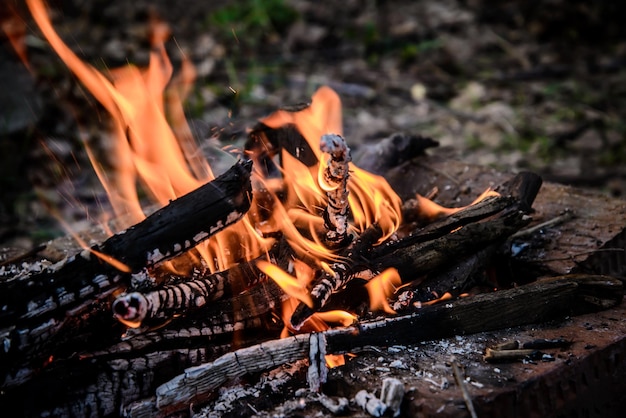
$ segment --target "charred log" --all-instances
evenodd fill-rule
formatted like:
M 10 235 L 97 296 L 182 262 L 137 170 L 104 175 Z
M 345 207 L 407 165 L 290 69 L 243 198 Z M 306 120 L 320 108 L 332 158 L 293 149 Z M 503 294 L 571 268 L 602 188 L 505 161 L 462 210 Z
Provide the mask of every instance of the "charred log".
M 397 268 L 405 284 L 435 270 L 456 259 L 466 257 L 494 244 L 500 243 L 531 221 L 527 214 L 531 209 L 531 205 L 541 185 L 541 178 L 533 173 L 521 173 L 500 187 L 508 195 L 489 198 L 479 204 L 471 206 L 449 217 L 434 223 L 404 239 L 374 248 L 368 253 L 369 267 L 359 270 L 345 263 L 334 263 L 334 276 L 327 272 L 313 286 L 312 296 L 315 310 L 323 307 L 332 292 L 336 291 L 359 274 L 365 274 L 370 277 L 390 267 Z M 291 319 L 292 326 L 298 328 L 315 311 L 301 302 L 294 312 Z
M 184 251 L 238 220 L 249 208 L 251 197 L 250 173 L 251 162 L 238 163 L 220 177 L 171 203 L 131 228 L 110 238 L 103 243 L 64 260 L 37 274 L 25 277 L 16 277 L 0 283 L 0 335 L 5 349 L 0 351 L 1 371 L 5 377 L 29 360 L 41 361 L 53 354 L 59 341 L 58 335 L 83 335 L 82 331 L 92 326 L 108 324 L 101 333 L 107 335 L 110 330 L 117 332 L 110 316 L 108 298 L 130 280 L 130 275 Z

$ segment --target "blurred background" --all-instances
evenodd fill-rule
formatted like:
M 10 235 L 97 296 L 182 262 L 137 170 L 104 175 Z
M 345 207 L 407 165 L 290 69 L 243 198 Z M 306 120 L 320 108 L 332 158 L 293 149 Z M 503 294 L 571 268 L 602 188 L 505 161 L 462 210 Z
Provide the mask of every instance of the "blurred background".
M 626 2 L 614 1 L 553 0 L 549 1 L 434 0 L 412 1 L 354 0 L 335 2 L 292 0 L 191 1 L 51 0 L 49 4 L 55 29 L 79 57 L 102 71 L 132 63 L 145 67 L 150 49 L 150 34 L 155 17 L 168 25 L 171 34 L 166 46 L 176 70 L 186 56 L 195 66 L 197 77 L 184 108 L 197 141 L 221 145 L 238 144 L 255 121 L 278 107 L 307 101 L 319 85 L 331 85 L 343 99 L 344 134 L 353 150 L 397 132 L 429 136 L 441 144 L 433 152 L 506 171 L 535 170 L 549 180 L 595 190 L 622 199 L 626 192 L 626 36 Z M 76 229 L 96 223 L 108 205 L 87 158 L 83 141 L 92 142 L 105 152 L 109 117 L 50 48 L 34 24 L 22 0 L 4 0 L 0 12 L 0 247 L 26 249 L 66 233 L 54 217 L 59 217 Z

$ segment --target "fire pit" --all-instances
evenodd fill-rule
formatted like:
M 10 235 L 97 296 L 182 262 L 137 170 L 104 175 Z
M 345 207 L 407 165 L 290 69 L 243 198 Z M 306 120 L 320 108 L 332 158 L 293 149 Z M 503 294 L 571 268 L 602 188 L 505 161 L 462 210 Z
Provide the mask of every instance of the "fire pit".
M 40 2 L 28 1 L 37 24 L 60 56 L 113 117 L 115 153 L 121 167 L 112 177 L 93 162 L 122 224 L 114 234 L 55 256 L 59 244 L 51 243 L 41 258 L 4 261 L 0 286 L 3 404 L 32 416 L 77 415 L 167 416 L 191 409 L 211 417 L 211 413 L 292 415 L 330 412 L 336 414 L 481 416 L 519 410 L 521 414 L 543 416 L 575 410 L 616 411 L 612 391 L 622 389 L 614 378 L 623 369 L 622 293 L 626 203 L 543 182 L 535 173 L 505 174 L 425 155 L 435 141 L 417 136 L 395 135 L 352 158 L 348 141 L 342 137 L 341 104 L 336 92 L 322 86 L 308 104 L 276 111 L 252 128 L 235 164 L 217 177 L 179 119 L 176 132 L 166 123 L 162 95 L 173 71 L 163 48 L 163 34 L 156 25 L 150 68 L 144 72 L 132 67 L 112 72 L 112 82 L 80 60 L 57 37 Z M 147 216 L 134 186 L 139 179 L 160 208 Z M 592 388 L 605 387 L 599 397 Z

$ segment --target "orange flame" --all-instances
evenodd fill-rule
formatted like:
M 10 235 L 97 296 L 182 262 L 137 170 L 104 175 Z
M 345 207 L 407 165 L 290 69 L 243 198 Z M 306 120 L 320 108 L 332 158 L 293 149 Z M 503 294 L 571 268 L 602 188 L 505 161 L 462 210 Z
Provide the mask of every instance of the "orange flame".
M 142 185 L 154 202 L 161 206 L 215 178 L 211 168 L 194 140 L 184 116 L 182 103 L 190 89 L 195 77 L 194 67 L 184 59 L 181 73 L 172 80 L 173 68 L 163 45 L 170 32 L 164 23 L 154 21 L 152 25 L 152 47 L 148 69 L 140 69 L 132 65 L 112 70 L 106 76 L 77 57 L 53 29 L 42 0 L 27 0 L 28 7 L 46 39 L 62 60 L 112 117 L 110 160 L 115 165 L 113 174 L 106 171 L 96 157 L 96 152 L 86 144 L 87 153 L 118 217 L 126 216 L 127 226 L 146 218 L 139 199 L 138 183 Z M 255 170 L 252 177 L 255 194 L 252 208 L 243 220 L 222 231 L 196 247 L 211 271 L 224 270 L 239 262 L 252 259 L 266 252 L 274 242 L 269 233 L 278 232 L 286 239 L 298 258 L 305 259 L 315 267 L 295 260 L 290 270 L 295 276 L 266 261 L 257 262 L 258 268 L 278 283 L 292 298 L 285 303 L 283 314 L 290 313 L 296 299 L 312 305 L 307 287 L 316 269 L 329 269 L 328 263 L 339 260 L 336 251 L 328 249 L 319 239 L 323 224 L 322 212 L 329 200 L 318 175 L 324 168 L 325 160 L 320 148 L 321 137 L 326 134 L 343 134 L 340 97 L 328 87 L 322 87 L 314 94 L 310 107 L 298 112 L 277 111 L 261 121 L 271 128 L 279 128 L 286 124 L 294 124 L 319 161 L 311 168 L 286 152 L 282 152 L 283 181 L 277 184 L 274 180 L 265 179 Z M 362 232 L 375 222 L 383 229 L 382 242 L 394 234 L 401 222 L 400 199 L 384 178 L 362 170 L 349 163 L 348 202 L 351 216 L 348 231 L 353 234 Z M 328 312 L 314 315 L 303 330 L 320 331 L 328 328 L 327 322 L 352 323 L 354 316 L 345 312 Z M 368 286 L 383 295 L 396 283 L 393 274 L 385 272 Z M 266 214 L 254 205 L 264 198 L 272 209 Z M 391 310 L 385 300 L 376 305 L 387 311 Z
M 370 308 L 373 310 L 382 310 L 387 313 L 392 314 L 396 313 L 390 306 L 387 300 L 388 297 L 393 294 L 402 283 L 402 281 L 396 268 L 388 268 L 381 273 L 370 280 L 365 286 L 368 292 L 370 299 Z
M 417 204 L 416 206 L 420 213 L 420 217 L 426 220 L 431 221 L 447 216 L 449 216 L 460 211 L 485 199 L 492 196 L 499 196 L 499 193 L 491 189 L 487 189 L 480 195 L 469 205 L 456 208 L 450 208 L 444 207 L 429 199 L 418 194 L 416 196 Z

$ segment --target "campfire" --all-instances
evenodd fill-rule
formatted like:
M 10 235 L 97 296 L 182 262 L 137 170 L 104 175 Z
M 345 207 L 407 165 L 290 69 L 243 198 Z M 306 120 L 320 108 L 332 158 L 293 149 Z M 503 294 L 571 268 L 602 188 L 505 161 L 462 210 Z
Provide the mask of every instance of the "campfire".
M 103 74 L 79 59 L 55 33 L 42 2 L 29 0 L 30 11 L 49 44 L 111 116 L 111 157 L 115 170 L 105 170 L 96 150 L 85 144 L 95 170 L 110 199 L 119 228 L 97 244 L 81 243 L 82 249 L 53 264 L 21 269 L 19 264 L 4 266 L 0 292 L 3 392 L 25 400 L 35 391 L 42 401 L 27 414 L 117 414 L 143 416 L 172 414 L 209 401 L 221 386 L 244 375 L 257 374 L 306 359 L 308 387 L 318 393 L 327 381 L 328 368 L 345 365 L 346 355 L 368 345 L 390 346 L 503 328 L 612 307 L 621 301 L 621 281 L 603 276 L 562 277 L 518 286 L 488 270 L 503 246 L 532 222 L 533 204 L 541 186 L 541 177 L 529 172 L 508 176 L 465 204 L 449 208 L 434 202 L 440 191 L 399 195 L 398 174 L 386 175 L 434 144 L 431 139 L 404 135 L 391 136 L 353 162 L 349 138 L 343 137 L 341 99 L 330 87 L 319 87 L 309 103 L 276 111 L 250 128 L 244 148 L 221 153 L 233 164 L 223 173 L 215 173 L 184 119 L 182 103 L 193 82 L 193 66 L 186 61 L 176 78 L 164 47 L 169 32 L 163 23 L 154 22 L 149 67 L 142 70 L 131 65 Z M 358 403 L 371 414 L 389 409 L 398 415 L 405 390 L 399 381 L 387 380 L 379 397 L 362 394 Z M 51 383 L 68 373 L 72 376 L 67 388 L 50 388 Z M 144 192 L 152 199 L 147 204 L 138 198 Z

